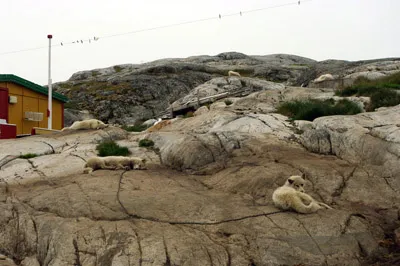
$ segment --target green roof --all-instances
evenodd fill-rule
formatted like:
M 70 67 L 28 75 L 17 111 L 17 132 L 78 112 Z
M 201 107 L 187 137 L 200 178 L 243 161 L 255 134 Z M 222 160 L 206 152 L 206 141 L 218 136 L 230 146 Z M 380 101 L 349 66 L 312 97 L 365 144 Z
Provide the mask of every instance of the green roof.
M 16 75 L 8 74 L 0 74 L 0 82 L 12 82 L 39 93 L 46 95 L 48 95 L 48 89 L 44 87 L 17 76 Z M 68 102 L 68 98 L 65 96 L 59 93 L 52 91 L 52 96 L 53 98 L 63 102 Z

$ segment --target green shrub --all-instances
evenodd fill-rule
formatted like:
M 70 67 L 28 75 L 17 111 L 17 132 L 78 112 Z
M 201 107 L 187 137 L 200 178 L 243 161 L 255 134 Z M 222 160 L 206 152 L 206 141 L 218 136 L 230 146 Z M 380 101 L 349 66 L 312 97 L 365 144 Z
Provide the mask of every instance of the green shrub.
M 227 106 L 231 105 L 233 102 L 230 100 L 228 99 L 224 101 Z
M 102 142 L 96 146 L 96 150 L 98 150 L 98 156 L 103 156 L 101 157 L 108 156 L 126 156 L 130 154 L 131 153 L 127 147 L 123 147 L 119 146 L 116 142 L 111 140 L 107 140 Z
M 92 72 L 91 70 L 91 73 L 93 77 L 96 77 L 101 74 L 99 73 L 101 72 L 93 70 Z
M 24 159 L 28 159 L 33 158 L 38 156 L 37 154 L 33 153 L 26 153 L 28 154 L 20 155 L 19 158 Z
M 400 104 L 400 94 L 395 91 L 396 90 L 390 89 L 382 89 L 377 91 L 370 96 L 371 101 L 369 105 L 367 107 L 367 111 L 372 111 L 376 109 L 377 108 L 385 106 L 394 106 Z
M 148 139 L 143 139 L 139 141 L 139 147 L 152 147 L 154 146 L 154 142 L 152 140 Z
M 127 131 L 132 132 L 140 132 L 145 130 L 146 128 L 147 130 L 147 126 L 145 125 L 135 125 L 133 126 L 123 126 L 122 128 Z
M 375 80 L 369 80 L 364 77 L 357 78 L 352 86 L 348 87 L 336 92 L 336 95 L 343 96 L 349 96 L 353 95 L 360 96 L 367 96 L 371 98 L 371 102 L 366 109 L 368 111 L 372 111 L 376 108 L 384 106 L 392 106 L 400 104 L 400 95 L 394 90 L 400 89 L 400 72 Z
M 305 120 L 312 121 L 316 118 L 323 116 L 336 115 L 350 115 L 360 113 L 362 110 L 357 104 L 347 100 L 341 100 L 336 103 L 331 99 L 322 101 L 320 100 L 297 100 L 295 101 L 282 103 L 278 108 L 277 112 L 287 116 L 294 120 Z
M 122 69 L 123 68 L 119 66 L 115 66 L 113 67 L 114 69 L 117 73 L 121 71 Z

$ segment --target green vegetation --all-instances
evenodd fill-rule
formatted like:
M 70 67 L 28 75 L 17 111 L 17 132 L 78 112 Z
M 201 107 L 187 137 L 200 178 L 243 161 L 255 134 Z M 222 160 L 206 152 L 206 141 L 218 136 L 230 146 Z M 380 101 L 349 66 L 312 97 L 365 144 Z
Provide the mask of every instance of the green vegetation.
M 122 128 L 127 131 L 132 132 L 141 132 L 147 129 L 147 126 L 145 125 L 134 125 L 132 126 L 123 126 Z
M 154 142 L 152 140 L 148 139 L 143 139 L 139 141 L 139 147 L 152 147 L 154 146 Z
M 231 105 L 233 102 L 230 100 L 228 99 L 224 101 L 227 106 Z
M 37 154 L 33 153 L 26 153 L 28 154 L 20 155 L 19 158 L 24 159 L 28 159 L 33 158 L 38 156 Z
M 341 100 L 336 103 L 332 99 L 323 101 L 319 100 L 297 100 L 295 101 L 282 103 L 278 108 L 277 112 L 287 116 L 294 120 L 305 120 L 312 121 L 316 118 L 323 116 L 336 115 L 351 115 L 356 114 L 362 112 L 362 109 L 355 103 L 345 99 Z
M 116 142 L 111 140 L 107 140 L 102 142 L 96 146 L 96 150 L 98 150 L 98 156 L 103 156 L 101 157 L 108 156 L 126 156 L 130 154 L 131 153 L 127 147 L 123 147 L 119 146 Z
M 375 80 L 369 80 L 363 77 L 356 80 L 352 86 L 343 89 L 336 92 L 336 95 L 341 96 L 366 96 L 370 97 L 371 101 L 369 105 L 366 108 L 367 111 L 372 111 L 379 107 L 386 106 L 392 106 L 400 104 L 400 94 L 396 90 L 400 90 L 400 72 Z
M 101 74 L 100 73 L 99 71 L 92 70 L 94 71 L 91 71 L 92 76 L 95 77 Z
M 113 67 L 114 69 L 117 73 L 121 71 L 123 68 L 119 66 L 115 66 Z

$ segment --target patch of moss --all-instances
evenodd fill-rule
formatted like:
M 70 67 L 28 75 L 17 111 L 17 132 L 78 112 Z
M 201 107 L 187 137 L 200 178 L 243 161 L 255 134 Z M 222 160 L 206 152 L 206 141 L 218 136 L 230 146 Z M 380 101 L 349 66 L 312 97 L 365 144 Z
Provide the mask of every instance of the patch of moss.
M 132 154 L 131 153 L 127 147 L 122 147 L 118 145 L 115 141 L 109 140 L 107 140 L 100 143 L 96 146 L 96 150 L 98 151 L 98 156 L 104 157 L 105 156 L 126 156 L 130 154 Z
M 152 147 L 154 146 L 154 142 L 152 140 L 148 139 L 143 139 L 139 141 L 139 147 Z
M 113 67 L 114 69 L 117 73 L 121 71 L 123 68 L 119 66 L 115 66 Z
M 26 154 L 20 155 L 19 158 L 24 159 L 28 159 L 33 158 L 38 156 L 37 154 L 33 153 L 28 153 Z

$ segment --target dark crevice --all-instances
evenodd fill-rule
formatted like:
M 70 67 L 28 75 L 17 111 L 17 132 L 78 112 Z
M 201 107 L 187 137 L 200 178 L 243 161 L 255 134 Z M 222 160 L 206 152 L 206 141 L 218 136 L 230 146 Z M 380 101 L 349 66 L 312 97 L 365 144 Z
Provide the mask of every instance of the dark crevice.
M 10 162 L 14 160 L 19 158 L 18 156 L 8 155 L 6 156 L 2 159 L 0 161 L 0 170 L 1 170 L 3 166 L 4 166 Z
M 367 257 L 368 255 L 368 253 L 365 249 L 360 242 L 360 241 L 357 240 L 357 242 L 359 249 L 360 255 L 363 257 Z
M 68 155 L 72 156 L 82 159 L 85 163 L 86 161 L 86 159 L 82 157 L 81 156 L 76 154 L 71 153 Z
M 220 139 L 219 133 L 213 133 L 213 134 L 217 139 L 219 142 L 221 149 L 222 147 L 223 152 L 228 153 L 228 152 L 225 148 L 225 147 L 222 142 L 221 137 Z M 222 133 L 220 133 L 220 134 L 226 138 L 226 136 Z
M 340 234 L 343 235 L 346 233 L 347 229 L 350 224 L 352 217 L 357 217 L 361 218 L 365 220 L 367 218 L 363 215 L 358 213 L 351 213 L 347 218 L 344 224 L 344 226 L 341 230 Z
M 124 173 L 127 172 L 125 171 L 127 170 L 123 171 L 120 175 L 118 187 L 117 194 L 117 201 L 118 201 L 120 205 L 123 210 L 123 211 L 126 215 L 131 216 L 128 211 L 122 203 L 120 199 L 120 195 L 121 185 Z
M 166 259 L 166 263 L 165 261 L 164 266 L 171 266 L 171 262 L 170 257 L 168 251 L 168 249 L 166 243 L 164 235 L 163 238 L 163 242 Z
M 51 148 L 52 152 L 49 154 L 55 154 L 55 152 L 54 147 L 50 144 L 44 141 L 40 141 L 40 142 L 45 144 L 49 146 Z
M 276 211 L 274 212 L 257 214 L 253 215 L 244 216 L 236 218 L 222 220 L 218 221 L 210 222 L 206 222 L 186 221 L 171 221 L 150 217 L 143 217 L 136 215 L 130 215 L 131 218 L 136 219 L 146 220 L 149 221 L 163 223 L 167 223 L 173 225 L 214 225 L 226 223 L 239 221 L 251 218 L 255 218 L 259 217 L 272 215 L 284 212 L 282 211 Z
M 324 256 L 324 265 L 328 265 L 327 258 L 326 254 L 323 252 L 319 244 L 318 243 L 311 234 L 301 220 L 299 220 L 295 215 L 294 217 L 301 225 L 307 234 L 311 239 L 317 247 L 321 254 L 322 255 Z
M 352 176 L 353 178 L 354 173 L 358 167 L 356 165 L 347 177 L 341 176 L 342 177 L 342 181 L 339 185 L 339 187 L 335 189 L 334 194 L 333 192 L 332 196 L 337 197 L 341 196 L 344 190 L 347 186 L 347 182 L 349 181 Z
M 134 226 L 131 226 L 133 231 L 135 235 L 135 237 L 137 241 L 139 253 L 140 258 L 139 259 L 139 266 L 141 266 L 143 261 L 143 255 L 140 239 L 138 234 L 134 228 L 132 227 Z
M 212 257 L 207 247 L 203 245 L 203 248 L 205 248 L 207 255 L 211 265 L 212 266 L 214 265 Z
M 268 123 L 257 117 L 253 116 L 250 114 L 251 115 L 247 115 L 245 116 L 256 120 L 257 120 L 261 122 L 273 131 L 274 131 Z
M 80 259 L 79 251 L 78 246 L 76 239 L 73 239 L 73 244 L 75 252 L 75 265 L 73 266 L 82 266 Z
M 390 183 L 388 179 L 392 178 L 390 177 L 383 177 L 383 179 L 384 179 L 386 184 L 387 184 L 390 189 L 397 193 L 398 192 Z
M 41 178 L 45 178 L 47 177 L 43 172 L 39 170 L 37 165 L 34 165 L 33 161 L 29 159 L 26 160 L 29 162 L 33 169 L 33 171 L 37 173 Z M 53 184 L 53 183 L 50 179 L 49 182 Z
M 14 254 L 18 254 L 19 245 L 21 242 L 19 238 L 19 222 L 20 224 L 19 217 L 19 213 L 17 208 L 16 208 L 14 204 L 12 207 L 12 215 L 15 220 L 16 218 L 16 236 L 15 245 L 13 250 Z

